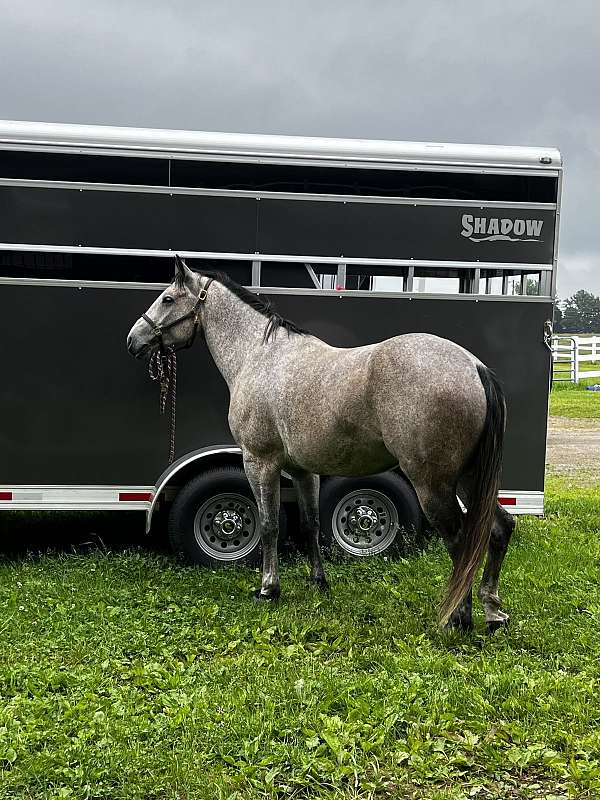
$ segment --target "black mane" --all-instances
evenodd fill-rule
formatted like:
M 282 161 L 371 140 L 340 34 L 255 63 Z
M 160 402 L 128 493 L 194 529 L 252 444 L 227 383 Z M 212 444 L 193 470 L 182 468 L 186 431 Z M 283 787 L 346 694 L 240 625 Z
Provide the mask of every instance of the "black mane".
M 291 332 L 303 336 L 308 335 L 308 331 L 301 328 L 291 321 L 284 318 L 279 315 L 268 300 L 248 290 L 231 279 L 227 274 L 217 271 L 208 271 L 202 270 L 199 274 L 212 278 L 220 283 L 245 303 L 266 317 L 267 321 L 262 341 L 267 342 L 276 337 L 277 331 L 281 328 L 287 332 L 289 337 Z

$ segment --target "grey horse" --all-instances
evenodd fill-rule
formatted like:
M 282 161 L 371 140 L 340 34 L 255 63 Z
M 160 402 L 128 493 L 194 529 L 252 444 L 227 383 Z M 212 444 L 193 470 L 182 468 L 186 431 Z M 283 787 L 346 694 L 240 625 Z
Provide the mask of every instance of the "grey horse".
M 492 372 L 469 352 L 449 340 L 426 334 L 404 334 L 379 343 L 346 349 L 333 347 L 278 316 L 268 302 L 219 273 L 194 272 L 177 256 L 174 280 L 130 330 L 127 340 L 128 351 L 138 359 L 157 350 L 190 346 L 199 328 L 230 392 L 229 425 L 243 455 L 244 468 L 258 506 L 261 528 L 263 567 L 259 599 L 276 600 L 280 593 L 277 547 L 280 498 L 280 473 L 285 470 L 293 479 L 299 503 L 301 532 L 308 542 L 312 582 L 321 589 L 328 589 L 319 547 L 319 475 L 363 476 L 399 467 L 414 488 L 426 518 L 441 534 L 454 566 L 440 610 L 441 624 L 466 630 L 472 627 L 471 588 L 487 550 L 487 560 L 479 592 L 489 630 L 508 624 L 508 615 L 502 611 L 497 589 L 500 571 L 514 525 L 513 519 L 497 502 L 505 422 L 505 403 L 502 391 Z

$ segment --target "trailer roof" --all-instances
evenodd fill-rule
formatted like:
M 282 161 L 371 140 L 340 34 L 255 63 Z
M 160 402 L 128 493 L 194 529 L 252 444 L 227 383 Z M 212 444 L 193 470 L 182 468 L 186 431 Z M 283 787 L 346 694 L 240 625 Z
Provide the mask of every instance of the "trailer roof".
M 3 148 L 54 151 L 78 151 L 96 153 L 159 155 L 183 158 L 201 158 L 278 161 L 283 160 L 326 162 L 332 164 L 356 163 L 369 164 L 418 164 L 493 168 L 555 170 L 561 166 L 561 155 L 556 148 L 409 142 L 385 140 L 351 139 L 274 135 L 203 132 L 194 131 L 17 121 L 0 121 L 0 144 Z

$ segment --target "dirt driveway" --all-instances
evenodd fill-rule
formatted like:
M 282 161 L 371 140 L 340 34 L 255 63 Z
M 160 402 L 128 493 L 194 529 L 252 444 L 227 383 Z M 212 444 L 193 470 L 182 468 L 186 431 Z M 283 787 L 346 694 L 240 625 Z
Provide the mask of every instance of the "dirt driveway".
M 560 417 L 550 417 L 546 462 L 549 473 L 568 476 L 576 473 L 580 475 L 584 474 L 592 482 L 600 482 L 600 419 L 575 419 Z

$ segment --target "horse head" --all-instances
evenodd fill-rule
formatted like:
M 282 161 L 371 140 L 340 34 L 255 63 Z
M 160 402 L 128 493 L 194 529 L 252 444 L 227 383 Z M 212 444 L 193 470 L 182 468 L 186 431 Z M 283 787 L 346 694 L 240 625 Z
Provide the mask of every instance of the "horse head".
M 134 324 L 127 337 L 127 348 L 130 354 L 137 358 L 150 355 L 158 350 L 173 351 L 191 346 L 198 329 L 202 324 L 202 305 L 206 296 L 207 280 L 190 269 L 180 257 L 175 255 L 175 274 L 172 282 L 150 306 L 146 312 Z

